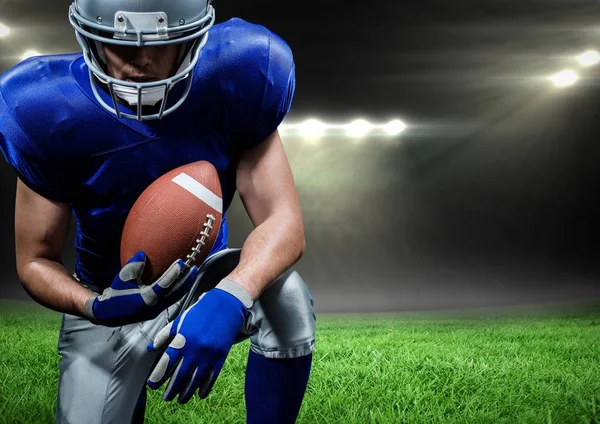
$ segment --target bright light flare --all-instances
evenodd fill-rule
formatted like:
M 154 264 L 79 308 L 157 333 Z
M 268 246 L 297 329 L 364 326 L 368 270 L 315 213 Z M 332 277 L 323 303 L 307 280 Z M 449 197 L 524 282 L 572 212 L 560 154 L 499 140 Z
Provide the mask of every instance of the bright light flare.
M 30 57 L 39 56 L 40 54 L 38 51 L 34 50 L 26 50 L 21 56 L 21 60 L 24 60 L 30 58 Z
M 558 73 L 552 77 L 554 84 L 558 87 L 566 87 L 574 85 L 578 81 L 579 77 L 574 71 L 569 70 L 565 70 Z
M 281 124 L 278 129 L 282 136 L 298 136 L 307 140 L 316 141 L 325 137 L 331 137 L 340 139 L 344 139 L 344 136 L 357 139 L 381 136 L 396 137 L 405 132 L 408 128 L 404 121 L 398 119 L 394 119 L 386 123 L 373 123 L 361 118 L 348 123 L 324 122 L 316 118 L 312 118 L 302 122 L 294 123 L 286 122 Z
M 311 140 L 316 140 L 322 137 L 325 133 L 326 125 L 320 121 L 316 119 L 310 119 L 300 124 L 300 135 L 306 139 Z
M 597 51 L 593 50 L 588 50 L 580 55 L 578 58 L 579 63 L 583 66 L 592 66 L 597 65 L 600 61 L 600 55 Z
M 8 36 L 10 33 L 10 29 L 5 25 L 1 23 L 0 24 L 0 38 Z
M 393 120 L 383 126 L 383 128 L 386 134 L 390 136 L 396 136 L 402 133 L 406 128 L 406 127 L 405 123 L 399 120 Z
M 373 129 L 373 125 L 367 121 L 363 119 L 357 119 L 346 126 L 346 131 L 349 136 L 355 138 L 361 138 L 365 136 Z

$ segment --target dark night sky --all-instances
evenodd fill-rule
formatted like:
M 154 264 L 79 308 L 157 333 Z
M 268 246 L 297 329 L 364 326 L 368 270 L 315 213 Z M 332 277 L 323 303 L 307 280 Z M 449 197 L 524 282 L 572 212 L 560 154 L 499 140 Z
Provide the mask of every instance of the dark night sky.
M 352 2 L 325 0 L 314 3 L 270 1 L 215 1 L 218 22 L 236 16 L 266 26 L 284 38 L 294 50 L 298 85 L 290 123 L 311 117 L 344 122 L 361 116 L 377 122 L 401 117 L 408 125 L 407 131 L 395 140 L 373 137 L 358 141 L 342 136 L 324 138 L 316 145 L 295 137 L 284 138 L 305 213 L 308 249 L 298 268 L 309 284 L 319 311 L 365 311 L 523 304 L 600 299 L 598 196 L 600 146 L 597 141 L 600 98 L 597 68 L 581 68 L 574 58 L 588 48 L 600 48 L 600 4 L 594 0 L 453 0 L 431 0 Z M 79 51 L 67 19 L 67 1 L 6 0 L 0 3 L 0 21 L 15 29 L 9 38 L 0 39 L 0 72 L 14 65 L 23 51 L 31 47 L 45 54 Z M 0 167 L 0 191 L 4 199 L 0 212 L 0 272 L 6 297 L 25 297 L 15 277 L 13 239 L 14 173 L 3 161 Z M 239 246 L 251 228 L 238 201 L 231 209 L 231 246 Z M 579 71 L 582 78 L 576 86 L 557 90 L 547 77 L 566 67 Z M 65 257 L 70 264 L 70 245 Z

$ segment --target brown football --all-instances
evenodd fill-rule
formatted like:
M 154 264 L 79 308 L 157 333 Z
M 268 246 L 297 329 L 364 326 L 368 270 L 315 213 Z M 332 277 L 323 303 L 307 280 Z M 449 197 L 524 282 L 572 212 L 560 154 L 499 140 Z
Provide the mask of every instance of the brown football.
M 222 215 L 222 193 L 218 174 L 213 165 L 206 161 L 199 161 L 179 167 L 163 175 L 146 188 L 137 200 L 128 215 L 122 235 L 120 256 L 122 267 L 138 251 L 144 251 L 148 258 L 142 279 L 147 283 L 153 282 L 165 272 L 172 263 L 178 259 L 186 261 L 191 265 L 201 265 L 215 243 L 220 227 Z

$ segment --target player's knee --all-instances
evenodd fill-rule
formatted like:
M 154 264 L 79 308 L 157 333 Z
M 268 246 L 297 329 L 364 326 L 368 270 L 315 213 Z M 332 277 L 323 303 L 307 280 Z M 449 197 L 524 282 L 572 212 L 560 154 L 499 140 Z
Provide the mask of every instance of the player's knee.
M 307 285 L 296 271 L 290 270 L 274 283 L 261 297 L 257 303 L 254 313 L 255 325 L 260 329 L 253 339 L 253 350 L 267 357 L 276 358 L 291 358 L 307 355 L 313 351 L 315 343 L 316 319 L 313 299 Z
M 280 308 L 285 312 L 292 314 L 303 315 L 316 319 L 314 315 L 314 301 L 307 285 L 299 273 L 294 270 L 289 270 L 278 279 L 269 289 L 266 293 L 266 301 L 276 301 L 278 305 L 273 305 L 273 307 Z
M 289 271 L 279 279 L 282 280 L 280 297 L 282 298 L 282 302 L 297 302 L 296 306 L 301 305 L 303 313 L 314 315 L 313 306 L 314 308 L 314 301 L 307 285 L 303 279 L 296 270 Z M 285 305 L 290 307 L 293 305 Z

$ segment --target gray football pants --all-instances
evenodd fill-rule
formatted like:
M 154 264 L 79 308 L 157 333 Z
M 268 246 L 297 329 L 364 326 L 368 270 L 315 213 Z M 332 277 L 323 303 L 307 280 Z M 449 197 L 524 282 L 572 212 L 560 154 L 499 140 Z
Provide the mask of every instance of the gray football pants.
M 146 348 L 157 332 L 173 319 L 184 306 L 194 302 L 202 292 L 214 287 L 222 277 L 228 274 L 239 259 L 239 249 L 228 249 L 215 255 L 202 266 L 194 294 L 167 309 L 153 320 L 115 328 L 94 325 L 84 318 L 64 313 L 59 337 L 58 352 L 61 357 L 56 417 L 56 422 L 62 424 L 89 424 L 130 423 L 136 404 L 159 353 L 149 353 Z M 270 358 L 292 358 L 308 355 L 314 350 L 316 319 L 313 308 L 313 300 L 308 288 L 298 273 L 290 269 L 272 285 L 249 310 L 236 344 L 250 337 L 250 347 L 254 352 Z

